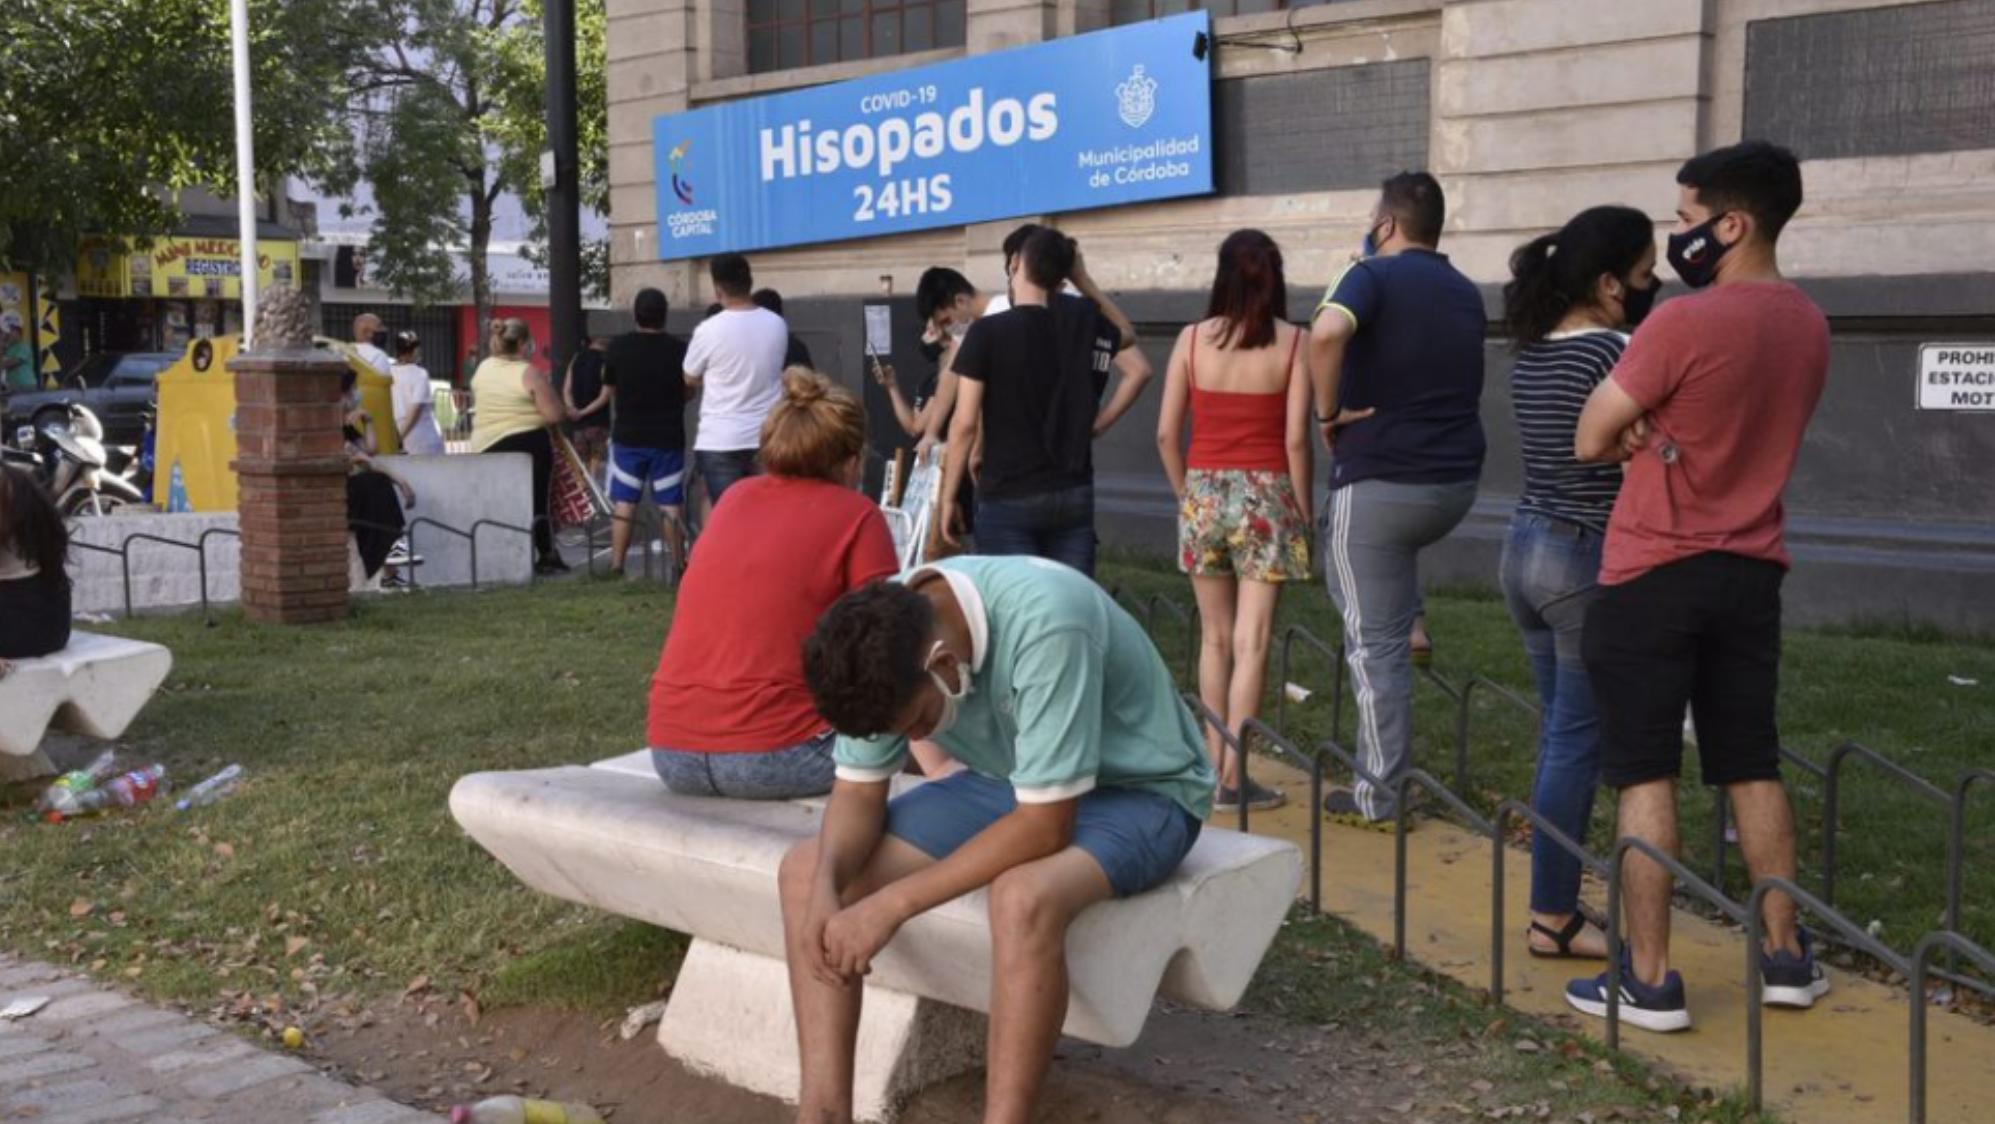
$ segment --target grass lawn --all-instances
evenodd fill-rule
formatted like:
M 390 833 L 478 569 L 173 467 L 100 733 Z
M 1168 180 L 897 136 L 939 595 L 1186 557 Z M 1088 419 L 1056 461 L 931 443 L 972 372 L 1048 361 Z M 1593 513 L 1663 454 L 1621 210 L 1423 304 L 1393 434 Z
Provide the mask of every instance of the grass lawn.
M 521 887 L 458 831 L 445 806 L 450 784 L 465 772 L 586 761 L 627 751 L 641 742 L 648 682 L 670 614 L 670 594 L 655 585 L 575 582 L 557 586 L 369 600 L 342 626 L 277 630 L 225 613 L 211 629 L 194 615 L 117 623 L 108 630 L 165 643 L 176 651 L 175 673 L 130 733 L 131 759 L 163 760 L 183 786 L 232 761 L 250 770 L 246 787 L 214 806 L 177 815 L 168 806 L 60 826 L 42 824 L 17 807 L 0 816 L 0 947 L 130 981 L 144 994 L 199 1006 L 252 1001 L 292 1005 L 388 999 L 412 986 L 474 995 L 486 1006 L 536 1002 L 610 1013 L 650 998 L 676 969 L 679 938 L 544 898 Z M 1336 922 L 1307 920 L 1288 927 L 1251 1002 L 1313 1024 L 1360 1018 L 1466 1046 L 1462 1057 L 1505 1093 L 1535 1101 L 1586 1084 L 1591 1105 L 1610 1087 L 1633 1104 L 1683 1104 L 1692 1118 L 1737 1119 L 1735 1107 L 1691 1101 L 1627 1063 L 1603 1077 L 1592 1049 L 1523 1022 L 1491 1033 L 1496 1016 L 1461 989 L 1380 959 L 1375 945 Z M 1995 717 L 1995 686 L 1951 688 L 1949 672 L 1995 685 L 1995 651 L 1941 643 L 1800 634 L 1790 638 L 1785 705 L 1789 742 L 1817 756 L 1838 738 L 1859 737 L 1932 776 L 1947 777 Z M 1939 910 L 1940 819 L 1856 774 L 1846 820 L 1844 899 L 1902 945 Z M 1500 604 L 1439 596 L 1429 605 L 1444 672 L 1468 668 L 1522 686 L 1523 660 Z M 1495 711 L 1478 720 L 1474 775 L 1492 791 L 1526 792 L 1531 758 L 1528 728 Z M 1970 932 L 1995 939 L 1995 876 L 1987 872 L 1995 793 L 1988 794 L 1970 861 Z M 1189 599 L 1178 576 L 1119 563 L 1104 580 Z M 1332 613 L 1313 587 L 1288 598 L 1284 615 L 1332 638 Z M 1449 743 L 1448 716 L 1423 692 L 1418 750 L 1428 762 Z M 1295 713 L 1304 736 L 1321 734 L 1322 709 L 1315 700 Z M 1510 1039 L 1528 1033 L 1547 1050 L 1522 1058 Z

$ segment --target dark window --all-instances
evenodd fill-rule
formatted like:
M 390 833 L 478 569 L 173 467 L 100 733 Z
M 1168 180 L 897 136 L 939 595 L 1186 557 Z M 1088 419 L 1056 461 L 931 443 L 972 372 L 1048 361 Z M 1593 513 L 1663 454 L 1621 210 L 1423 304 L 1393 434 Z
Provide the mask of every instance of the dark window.
M 1983 0 L 1950 1 L 1752 22 L 1747 29 L 1744 135 L 1785 144 L 1802 157 L 1814 159 L 1954 151 L 1995 146 L 1995 6 Z
M 1375 187 L 1385 178 L 1402 170 L 1425 168 L 1429 162 L 1430 103 L 1428 59 L 1414 59 L 1218 81 L 1214 85 L 1214 122 L 1219 192 L 1226 195 L 1261 195 Z
M 1215 17 L 1245 15 L 1339 3 L 1345 0 L 1214 0 L 1208 3 L 1197 0 L 1110 0 L 1111 23 L 1118 25 L 1143 21 L 1198 10 L 1208 10 Z
M 748 61 L 750 73 L 825 64 L 854 59 L 887 57 L 907 52 L 962 46 L 965 41 L 965 0 L 750 0 L 747 12 Z

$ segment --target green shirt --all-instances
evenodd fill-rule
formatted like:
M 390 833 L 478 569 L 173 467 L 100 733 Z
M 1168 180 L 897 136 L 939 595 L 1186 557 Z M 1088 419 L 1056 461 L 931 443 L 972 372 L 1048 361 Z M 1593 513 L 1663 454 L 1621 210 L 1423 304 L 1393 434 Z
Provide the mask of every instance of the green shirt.
M 933 569 L 947 579 L 972 632 L 971 693 L 963 700 L 955 726 L 934 740 L 973 771 L 1010 782 L 1021 803 L 1047 803 L 1078 797 L 1099 785 L 1149 791 L 1167 797 L 1201 820 L 1209 814 L 1215 779 L 1196 721 L 1182 700 L 1161 656 L 1138 623 L 1086 575 L 1057 563 L 1030 557 L 964 557 L 944 561 L 907 575 L 907 582 Z M 841 779 L 879 782 L 900 771 L 907 740 L 896 734 L 864 739 L 840 737 L 834 753 Z
M 32 391 L 41 389 L 39 374 L 36 370 L 33 350 L 26 341 L 22 340 L 6 348 L 4 354 L 0 359 L 0 367 L 5 369 L 6 382 L 9 388 L 15 390 Z

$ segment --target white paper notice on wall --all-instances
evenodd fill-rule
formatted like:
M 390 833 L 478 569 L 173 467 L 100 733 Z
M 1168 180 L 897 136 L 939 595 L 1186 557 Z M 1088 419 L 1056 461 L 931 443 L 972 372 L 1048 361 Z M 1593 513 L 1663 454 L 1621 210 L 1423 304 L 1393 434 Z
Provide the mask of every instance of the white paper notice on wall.
M 1923 410 L 1995 412 L 1995 340 L 1976 343 L 1925 344 L 1920 347 L 1917 406 Z
M 891 353 L 892 331 L 890 306 L 882 304 L 864 306 L 864 313 L 867 348 L 871 354 L 885 358 Z

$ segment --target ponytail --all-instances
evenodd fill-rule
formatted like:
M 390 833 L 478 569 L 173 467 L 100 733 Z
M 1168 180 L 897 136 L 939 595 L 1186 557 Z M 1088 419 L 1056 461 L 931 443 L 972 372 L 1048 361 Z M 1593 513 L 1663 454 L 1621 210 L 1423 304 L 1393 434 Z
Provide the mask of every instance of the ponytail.
M 1518 347 L 1541 340 L 1553 330 L 1571 306 L 1571 298 L 1556 285 L 1551 258 L 1557 252 L 1559 234 L 1555 232 L 1538 237 L 1518 248 L 1510 258 L 1511 281 L 1504 286 L 1505 315 Z
M 1655 242 L 1654 223 L 1641 212 L 1625 206 L 1598 206 L 1579 213 L 1557 232 L 1537 237 L 1517 249 L 1510 258 L 1511 280 L 1504 287 L 1505 314 L 1517 348 L 1543 341 L 1574 308 L 1583 308 L 1595 302 L 1597 285 L 1603 274 L 1619 278 L 1624 283 Z

